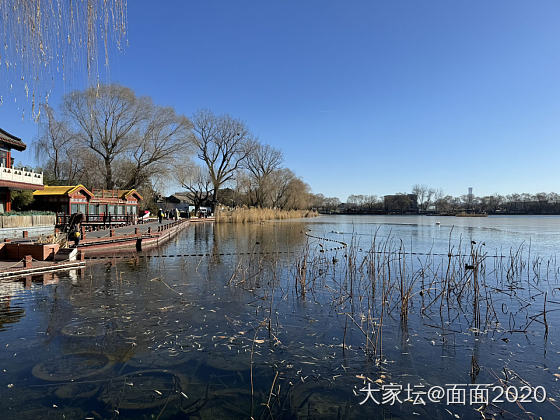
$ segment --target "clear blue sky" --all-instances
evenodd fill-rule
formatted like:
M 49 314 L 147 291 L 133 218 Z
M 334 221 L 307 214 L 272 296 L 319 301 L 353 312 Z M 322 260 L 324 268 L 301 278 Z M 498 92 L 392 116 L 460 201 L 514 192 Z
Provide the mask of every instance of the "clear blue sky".
M 415 182 L 441 188 L 450 195 L 465 194 L 468 186 L 473 186 L 475 194 L 552 191 L 560 192 L 560 3 L 556 1 L 357 1 L 293 0 L 271 1 L 134 1 L 128 1 L 128 47 L 123 54 L 112 57 L 109 80 L 133 88 L 138 94 L 151 96 L 157 104 L 173 106 L 178 112 L 189 115 L 199 108 L 209 108 L 218 113 L 226 112 L 245 121 L 261 141 L 284 150 L 285 163 L 317 191 L 344 200 L 350 194 L 386 194 L 409 191 Z M 21 111 L 7 100 L 0 108 L 0 126 L 30 142 L 38 130 L 30 117 L 21 122 Z M 59 96 L 75 87 L 58 80 L 50 105 L 58 105 Z M 31 164 L 33 156 L 26 152 L 17 159 Z

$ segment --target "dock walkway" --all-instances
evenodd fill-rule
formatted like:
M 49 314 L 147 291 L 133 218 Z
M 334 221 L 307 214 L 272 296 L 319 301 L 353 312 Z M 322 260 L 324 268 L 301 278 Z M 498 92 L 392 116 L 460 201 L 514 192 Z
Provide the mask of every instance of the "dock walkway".
M 78 248 L 80 257 L 78 261 L 25 261 L 25 259 L 18 261 L 0 261 L 0 279 L 20 277 L 28 275 L 81 267 L 85 266 L 85 255 L 89 254 L 100 255 L 109 255 L 122 251 L 139 251 L 160 245 L 176 235 L 192 223 L 213 222 L 213 218 L 198 219 L 197 218 L 175 220 L 152 221 L 142 224 L 130 225 L 94 231 L 83 232 L 84 236 L 79 243 Z M 37 238 L 26 238 L 16 242 L 23 243 L 35 242 Z
M 175 223 L 175 220 L 164 220 L 160 223 L 156 220 L 141 224 L 129 225 L 118 227 L 86 232 L 85 235 L 86 239 L 95 238 L 105 238 L 110 237 L 112 229 L 115 236 L 123 236 L 132 235 L 137 232 L 144 235 L 150 230 L 152 234 L 157 232 L 159 228 Z M 215 218 L 201 218 L 179 219 L 180 222 L 190 222 L 194 223 L 205 222 L 213 222 Z
M 134 234 L 137 228 L 138 232 L 143 234 L 147 233 L 149 228 L 153 231 L 157 231 L 158 226 L 162 226 L 174 222 L 171 220 L 164 220 L 161 224 L 157 221 L 154 221 L 146 223 L 133 225 L 127 225 L 119 227 L 110 228 L 86 232 L 86 239 L 91 238 L 100 238 L 109 237 L 112 229 L 116 237 L 117 236 L 121 236 Z

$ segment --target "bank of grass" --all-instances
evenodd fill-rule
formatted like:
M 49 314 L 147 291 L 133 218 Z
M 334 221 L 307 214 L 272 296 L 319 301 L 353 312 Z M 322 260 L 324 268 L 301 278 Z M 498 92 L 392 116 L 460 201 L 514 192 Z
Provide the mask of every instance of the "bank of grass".
M 223 210 L 216 213 L 216 222 L 221 223 L 246 223 L 257 222 L 269 220 L 316 217 L 319 214 L 315 211 L 309 210 L 286 210 L 263 208 L 237 208 L 229 211 Z

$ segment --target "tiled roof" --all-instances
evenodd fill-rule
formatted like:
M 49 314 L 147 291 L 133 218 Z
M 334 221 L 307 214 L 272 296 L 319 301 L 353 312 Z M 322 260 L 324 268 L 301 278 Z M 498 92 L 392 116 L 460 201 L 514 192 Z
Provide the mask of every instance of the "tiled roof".
M 80 189 L 81 189 L 92 198 L 101 199 L 110 198 L 117 199 L 115 198 L 125 199 L 134 193 L 141 201 L 143 198 L 135 189 L 127 190 L 117 190 L 115 195 L 115 190 L 97 190 L 94 192 L 98 193 L 101 191 L 104 193 L 110 193 L 110 195 L 102 194 L 95 195 L 82 185 L 81 184 L 73 186 L 45 186 L 43 190 L 34 191 L 33 196 L 54 196 L 69 195 Z
M 174 197 L 175 197 L 181 201 L 190 201 L 190 195 L 187 193 L 175 193 L 171 196 Z
M 33 196 L 56 195 L 69 195 L 79 189 L 83 189 L 87 194 L 93 197 L 93 194 L 82 185 L 80 184 L 75 186 L 45 186 L 43 190 L 38 190 L 33 192 Z
M 5 143 L 9 146 L 7 147 L 13 148 L 17 150 L 22 151 L 26 149 L 26 146 L 20 138 L 16 137 L 11 134 L 0 128 L 0 142 Z
M 136 194 L 139 199 L 143 201 L 143 197 L 135 190 L 137 189 L 132 189 L 130 190 L 118 190 L 118 194 L 119 198 L 124 199 L 130 195 L 132 194 Z

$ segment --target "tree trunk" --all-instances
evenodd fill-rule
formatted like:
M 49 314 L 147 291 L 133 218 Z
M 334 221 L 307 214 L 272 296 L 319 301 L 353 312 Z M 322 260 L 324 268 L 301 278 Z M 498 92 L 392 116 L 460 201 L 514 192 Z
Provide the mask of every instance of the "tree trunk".
M 105 159 L 106 175 L 106 188 L 110 190 L 114 189 L 114 183 L 112 173 L 111 161 L 107 159 Z
M 212 195 L 212 212 L 215 212 L 215 210 L 218 200 L 218 191 L 219 185 L 214 184 L 214 189 Z

